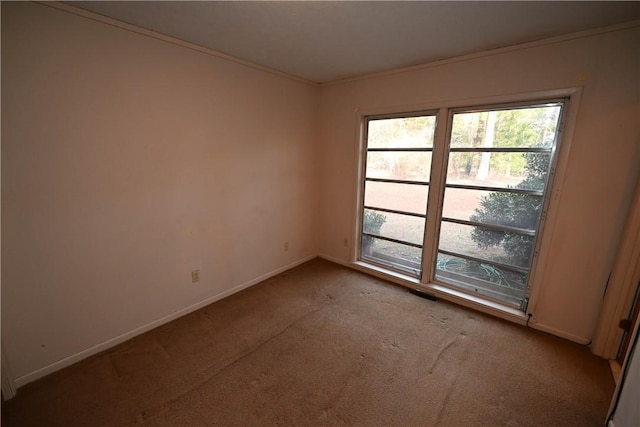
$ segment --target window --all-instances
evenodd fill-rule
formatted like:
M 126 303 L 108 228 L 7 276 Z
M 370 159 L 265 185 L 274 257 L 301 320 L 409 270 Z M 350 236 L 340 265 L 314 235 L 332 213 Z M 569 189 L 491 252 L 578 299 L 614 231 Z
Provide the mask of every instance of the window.
M 402 117 L 372 117 L 367 119 L 366 139 L 367 143 L 362 215 L 361 256 L 365 260 L 393 268 L 417 277 L 421 275 L 423 246 L 429 180 L 436 121 L 435 115 L 426 114 Z
M 390 117 L 376 116 L 366 118 L 366 156 L 361 215 L 361 260 L 383 266 L 421 278 L 426 271 L 426 280 L 525 310 L 528 295 L 531 272 L 534 264 L 556 150 L 564 100 L 469 109 L 447 109 L 439 113 Z M 442 149 L 434 151 L 437 116 L 446 118 Z M 430 223 L 436 231 L 433 244 L 424 244 L 425 229 Z M 427 198 L 439 200 L 437 212 L 427 212 Z M 439 176 L 441 184 L 429 186 L 430 176 Z

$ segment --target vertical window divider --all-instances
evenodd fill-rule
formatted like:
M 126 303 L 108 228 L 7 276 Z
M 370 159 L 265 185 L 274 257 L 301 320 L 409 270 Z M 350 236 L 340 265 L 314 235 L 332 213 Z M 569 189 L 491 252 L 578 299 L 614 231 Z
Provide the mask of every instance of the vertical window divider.
M 358 206 L 355 210 L 355 220 L 351 235 L 352 241 L 352 247 L 351 256 L 353 261 L 361 259 L 362 255 L 362 235 L 361 231 L 363 226 L 362 218 L 364 210 L 364 197 L 366 181 L 367 146 L 368 134 L 368 118 L 362 114 L 359 119 L 359 127 L 358 131 L 359 137 L 359 145 L 357 149 L 357 153 L 356 158 L 358 162 L 357 169 L 357 181 L 356 194 L 358 202 Z
M 448 108 L 441 108 L 437 115 L 435 138 L 433 147 L 429 189 L 427 203 L 427 215 L 425 227 L 422 267 L 423 274 L 420 280 L 424 284 L 431 282 L 435 273 L 435 265 L 437 254 L 437 250 L 441 208 L 444 196 L 443 186 L 446 175 L 446 164 L 448 144 L 448 138 L 452 114 Z

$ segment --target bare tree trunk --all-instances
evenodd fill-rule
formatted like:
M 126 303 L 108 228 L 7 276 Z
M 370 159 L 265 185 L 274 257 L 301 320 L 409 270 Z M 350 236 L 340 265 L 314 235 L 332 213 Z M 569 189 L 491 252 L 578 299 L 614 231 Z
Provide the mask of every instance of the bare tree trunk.
M 490 111 L 488 115 L 483 143 L 483 147 L 493 147 L 494 140 L 495 134 L 495 127 L 497 115 L 497 111 Z M 481 160 L 476 177 L 477 180 L 483 180 L 487 179 L 489 173 L 491 157 L 492 153 L 488 152 L 483 152 Z

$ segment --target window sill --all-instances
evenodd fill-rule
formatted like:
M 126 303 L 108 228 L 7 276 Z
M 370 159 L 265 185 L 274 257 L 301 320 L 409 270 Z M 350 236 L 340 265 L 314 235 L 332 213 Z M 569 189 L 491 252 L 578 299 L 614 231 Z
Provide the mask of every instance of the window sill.
M 526 314 L 521 311 L 510 306 L 505 305 L 476 296 L 461 292 L 436 283 L 422 283 L 416 278 L 361 261 L 356 261 L 350 264 L 354 268 L 365 273 L 387 280 L 399 285 L 413 289 L 418 289 L 433 294 L 438 298 L 510 321 L 523 325 L 526 324 L 527 318 Z

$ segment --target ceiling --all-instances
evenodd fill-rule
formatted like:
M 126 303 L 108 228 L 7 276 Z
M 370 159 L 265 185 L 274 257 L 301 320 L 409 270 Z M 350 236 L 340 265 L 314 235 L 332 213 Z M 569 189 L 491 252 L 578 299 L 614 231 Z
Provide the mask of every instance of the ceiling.
M 179 1 L 81 1 L 68 4 L 173 37 L 317 83 L 323 83 L 356 76 L 399 68 L 623 22 L 640 19 L 640 2 L 558 2 L 474 2 L 459 1 L 441 2 L 367 2 L 259 1 L 255 2 L 235 1 L 224 2 L 210 1 L 185 2 Z

